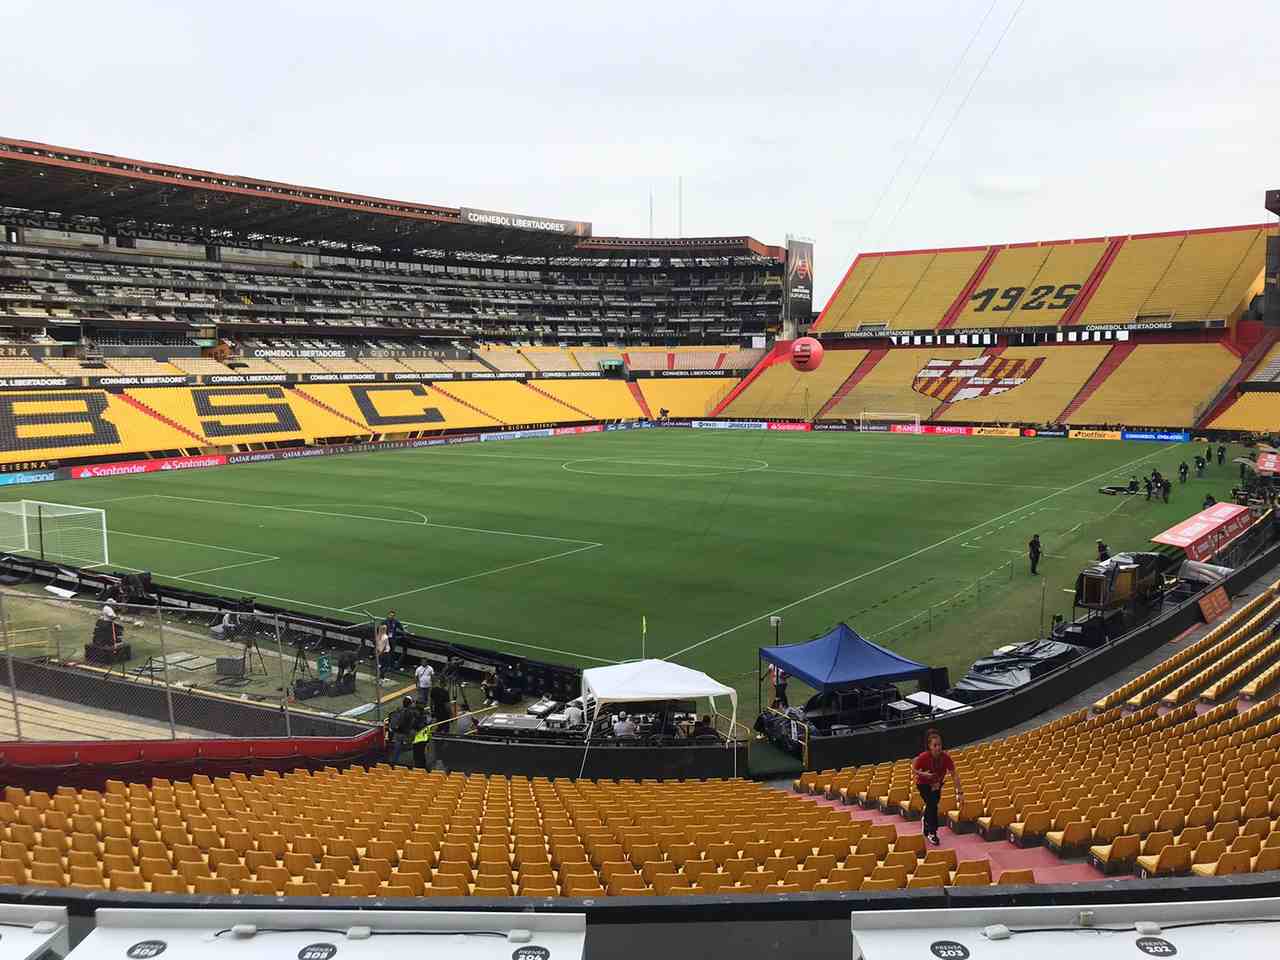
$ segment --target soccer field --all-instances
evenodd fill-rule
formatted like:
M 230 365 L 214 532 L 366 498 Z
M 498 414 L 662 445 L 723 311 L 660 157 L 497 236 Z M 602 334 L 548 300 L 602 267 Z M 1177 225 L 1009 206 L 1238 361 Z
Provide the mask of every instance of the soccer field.
M 1101 536 L 1114 551 L 1149 548 L 1148 537 L 1199 509 L 1206 491 L 1223 500 L 1236 478 L 1235 466 L 1210 467 L 1204 479 L 1175 485 L 1171 504 L 1102 496 L 1096 488 L 1157 467 L 1170 476 L 1191 449 L 1163 444 L 1024 439 L 706 431 L 668 429 L 481 444 L 46 484 L 25 494 L 42 500 L 102 507 L 107 512 L 112 568 L 148 569 L 160 580 L 336 616 L 382 615 L 392 608 L 413 628 L 437 637 L 585 667 L 635 658 L 641 654 L 641 617 L 648 618 L 647 652 L 706 670 L 755 697 L 756 646 L 774 642 L 769 616 L 783 616 L 783 642 L 804 641 L 841 620 L 904 654 L 959 673 L 994 646 L 1033 637 L 1044 614 L 1070 613 L 1069 589 Z M 1043 581 L 1028 574 L 1025 542 L 1037 531 L 1044 541 Z

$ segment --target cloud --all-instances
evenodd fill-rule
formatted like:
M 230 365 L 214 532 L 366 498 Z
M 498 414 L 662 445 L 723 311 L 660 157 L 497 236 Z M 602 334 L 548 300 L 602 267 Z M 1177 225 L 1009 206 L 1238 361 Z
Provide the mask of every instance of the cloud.
M 977 177 L 971 183 L 969 188 L 971 193 L 978 197 L 991 199 L 1028 197 L 1037 194 L 1042 189 L 1042 181 L 1040 177 L 1032 175 L 1006 174 L 986 174 Z

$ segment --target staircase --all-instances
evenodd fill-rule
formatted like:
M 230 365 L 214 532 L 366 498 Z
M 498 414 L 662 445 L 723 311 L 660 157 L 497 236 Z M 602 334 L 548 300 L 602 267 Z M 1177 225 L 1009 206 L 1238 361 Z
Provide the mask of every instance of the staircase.
M 476 405 L 453 394 L 440 386 L 439 382 L 433 382 L 428 385 L 428 390 L 434 390 L 449 399 L 499 424 L 508 425 L 506 422 L 494 416 Z
M 1078 294 L 1064 313 L 1059 322 L 1059 326 L 1068 326 L 1076 323 L 1079 316 L 1083 313 L 1117 256 L 1125 241 L 1124 236 L 1110 239 L 1106 249 Z
M 884 357 L 888 352 L 888 348 L 878 348 L 869 351 L 854 369 L 833 395 L 823 406 L 812 419 L 816 420 L 820 419 L 831 409 L 843 400 L 871 371 Z
M 295 385 L 293 388 L 295 395 L 299 396 L 333 416 L 338 418 L 356 427 L 359 433 L 368 435 L 371 431 L 370 427 L 350 417 L 316 397 L 309 394 L 299 386 Z
M 766 369 L 774 363 L 789 360 L 792 341 L 775 341 L 773 350 L 760 359 L 750 372 L 735 385 L 715 406 L 709 413 L 708 417 L 716 417 Z
M 928 416 L 928 421 L 937 421 L 952 405 L 953 401 L 947 400 L 939 404 Z M 1003 353 L 1006 348 L 1007 344 L 998 344 L 985 350 L 983 355 L 990 357 L 998 356 Z
M 1267 328 L 1263 335 L 1245 355 L 1236 370 L 1206 408 L 1206 412 L 1195 423 L 1196 428 L 1204 428 L 1224 412 L 1236 400 L 1236 389 L 1254 370 L 1280 338 L 1280 328 Z
M 645 418 L 651 420 L 653 417 L 646 400 L 638 384 L 634 381 L 628 381 L 627 385 L 633 397 L 636 401 Z
M 1005 248 L 1001 246 L 992 246 L 987 252 L 968 282 L 949 307 L 938 325 L 938 330 L 952 327 L 964 309 L 973 293 L 987 272 L 997 255 Z
M 1070 417 L 1102 384 L 1124 361 L 1132 353 L 1137 345 L 1131 341 L 1115 343 L 1087 381 L 1068 405 L 1056 419 L 1058 423 L 1069 422 Z
M 192 438 L 199 446 L 208 446 L 209 442 L 206 438 L 188 429 L 176 421 L 143 402 L 138 400 L 127 393 L 122 392 L 118 395 L 126 403 L 143 413 Z
M 597 419 L 593 415 L 579 407 L 548 392 L 537 386 L 531 381 L 525 381 L 524 385 L 535 392 L 578 414 L 582 419 L 589 420 Z

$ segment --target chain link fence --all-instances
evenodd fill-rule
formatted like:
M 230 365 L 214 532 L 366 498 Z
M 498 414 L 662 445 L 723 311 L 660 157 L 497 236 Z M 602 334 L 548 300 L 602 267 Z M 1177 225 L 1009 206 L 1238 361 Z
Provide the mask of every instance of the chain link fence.
M 265 611 L 200 609 L 179 606 L 135 605 L 18 588 L 0 591 L 0 642 L 5 662 L 0 676 L 0 740 L 108 740 L 345 735 L 351 732 L 333 719 L 381 724 L 385 702 L 401 694 L 404 683 L 381 678 L 372 651 L 373 623 L 338 629 L 334 624 Z

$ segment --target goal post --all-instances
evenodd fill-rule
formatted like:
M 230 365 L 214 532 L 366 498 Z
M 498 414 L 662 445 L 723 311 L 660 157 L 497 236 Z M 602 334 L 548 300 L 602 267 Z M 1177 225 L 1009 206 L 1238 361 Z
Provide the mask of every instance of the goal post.
M 920 415 L 916 413 L 871 411 L 862 411 L 859 416 L 858 423 L 859 432 L 888 432 L 895 424 L 904 429 L 900 432 L 920 433 Z
M 0 551 L 22 553 L 44 560 L 80 566 L 97 566 L 109 563 L 108 541 L 105 511 L 101 509 L 33 500 L 0 502 Z

